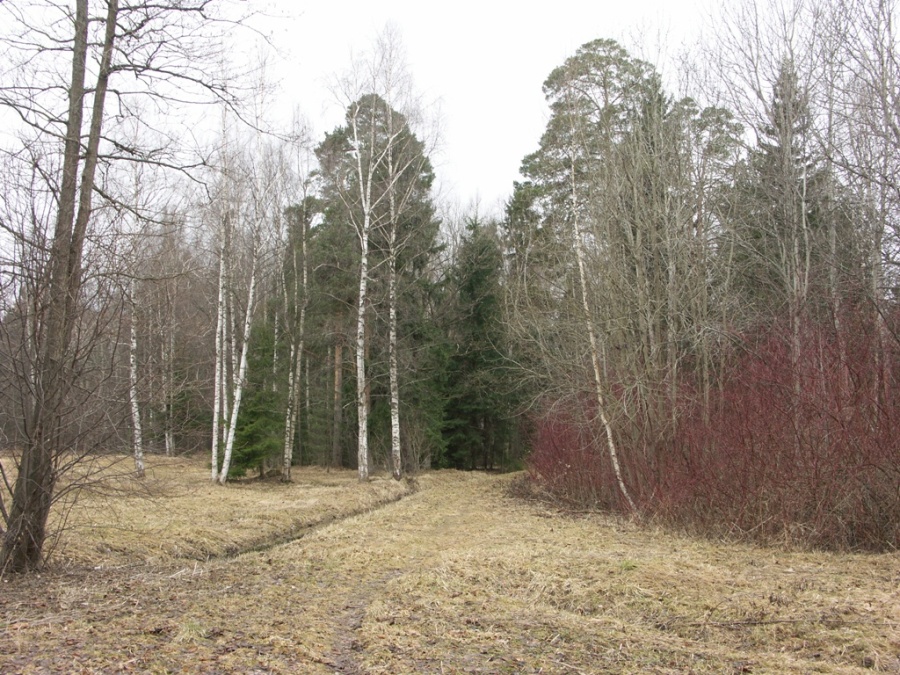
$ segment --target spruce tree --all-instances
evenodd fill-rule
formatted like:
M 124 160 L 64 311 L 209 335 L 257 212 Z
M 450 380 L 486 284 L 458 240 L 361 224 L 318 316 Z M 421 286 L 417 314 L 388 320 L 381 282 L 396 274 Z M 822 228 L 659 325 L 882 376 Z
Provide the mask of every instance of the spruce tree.
M 446 465 L 466 469 L 482 468 L 489 469 L 506 465 L 511 430 L 512 406 L 507 375 L 507 340 L 502 313 L 502 287 L 503 258 L 495 225 L 482 223 L 476 218 L 469 220 L 450 278 L 456 306 L 449 334 L 451 350 L 447 367 L 447 400 L 444 425 L 444 436 L 447 444 Z

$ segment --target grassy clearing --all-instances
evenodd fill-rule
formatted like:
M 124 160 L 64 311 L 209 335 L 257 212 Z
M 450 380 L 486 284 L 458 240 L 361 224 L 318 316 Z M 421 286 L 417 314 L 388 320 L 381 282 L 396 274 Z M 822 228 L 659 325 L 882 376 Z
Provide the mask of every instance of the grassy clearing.
M 881 671 L 900 672 L 900 560 L 898 556 L 837 555 L 781 551 L 713 543 L 642 528 L 601 516 L 565 518 L 538 505 L 520 505 L 493 494 L 487 497 L 505 518 L 484 522 L 477 541 L 463 541 L 440 556 L 435 565 L 391 582 L 388 592 L 375 603 L 367 627 L 374 642 L 409 656 L 406 665 L 411 673 L 422 657 L 420 644 L 434 645 L 434 655 L 425 669 L 482 672 L 785 673 Z M 390 649 L 368 659 L 371 672 L 393 672 L 397 656 L 388 656 Z
M 292 471 L 293 482 L 286 484 L 277 480 L 232 482 L 224 487 L 210 483 L 208 467 L 196 459 L 152 457 L 149 461 L 145 480 L 136 480 L 127 472 L 131 467 L 129 458 L 108 459 L 104 472 L 115 475 L 112 480 L 102 482 L 80 497 L 67 515 L 57 555 L 70 564 L 100 566 L 162 563 L 173 558 L 199 560 L 230 555 L 290 540 L 323 523 L 365 511 L 401 497 L 409 491 L 408 483 L 399 484 L 385 477 L 374 479 L 360 489 L 355 471 L 336 471 L 307 467 Z
M 151 513 L 167 513 L 165 519 L 145 524 L 146 502 L 116 499 L 117 527 L 96 523 L 64 548 L 70 562 L 40 577 L 5 579 L 0 606 L 0 672 L 104 672 L 417 673 L 809 673 L 900 672 L 900 555 L 837 555 L 719 544 L 671 534 L 596 515 L 573 518 L 508 495 L 511 478 L 441 471 L 418 478 L 419 490 L 398 502 L 380 490 L 402 489 L 386 479 L 357 487 L 354 475 L 302 471 L 295 486 L 253 484 L 207 489 L 202 465 L 176 470 L 190 490 L 170 490 L 157 498 Z M 318 522 L 336 516 L 334 523 L 308 528 L 306 536 L 284 545 L 227 558 L 229 549 L 289 535 L 278 523 Z M 387 505 L 374 510 L 357 508 L 359 493 L 387 499 Z M 73 521 L 99 516 L 87 495 Z M 220 552 L 218 559 L 185 560 L 182 552 Z M 289 510 L 288 502 L 297 506 L 291 515 L 251 516 L 253 512 Z

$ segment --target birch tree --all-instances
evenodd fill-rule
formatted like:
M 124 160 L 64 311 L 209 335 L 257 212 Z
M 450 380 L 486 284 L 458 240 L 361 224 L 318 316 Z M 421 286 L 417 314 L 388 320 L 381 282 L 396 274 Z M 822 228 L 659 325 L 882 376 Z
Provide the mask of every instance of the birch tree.
M 246 384 L 251 336 L 262 283 L 275 260 L 275 252 L 283 206 L 285 171 L 282 152 L 256 137 L 247 139 L 245 145 L 239 145 L 233 156 L 224 156 L 221 194 L 215 205 L 221 223 L 216 348 L 216 375 L 214 403 L 213 460 L 214 480 L 221 484 L 226 483 L 231 465 L 238 422 Z M 220 446 L 222 454 L 220 467 L 218 457 Z
M 887 325 L 889 290 L 898 286 L 898 252 L 900 248 L 900 190 L 897 179 L 900 168 L 900 56 L 897 31 L 897 3 L 878 0 L 835 0 L 822 9 L 819 21 L 822 69 L 829 75 L 825 80 L 829 88 L 825 97 L 830 123 L 823 141 L 835 172 L 846 187 L 852 201 L 852 231 L 856 235 L 866 277 L 864 284 L 870 307 L 870 320 L 874 326 L 876 373 L 871 399 L 882 406 L 890 386 L 891 377 L 885 366 L 889 359 L 887 345 L 896 338 Z M 835 252 L 840 249 L 835 232 Z
M 132 438 L 135 472 L 139 478 L 143 478 L 145 474 L 144 449 L 138 389 L 138 327 L 137 304 L 135 297 L 136 289 L 136 279 L 132 277 L 127 293 L 129 312 L 129 400 L 132 423 Z
M 306 380 L 303 376 L 304 350 L 306 334 L 306 316 L 309 303 L 309 275 L 308 238 L 313 209 L 311 195 L 301 198 L 300 204 L 289 207 L 286 214 L 289 233 L 287 256 L 283 266 L 290 273 L 284 281 L 285 315 L 292 318 L 288 325 L 290 348 L 288 367 L 287 401 L 285 411 L 284 436 L 281 473 L 283 482 L 290 481 L 294 443 L 299 431 L 298 426 L 303 387 Z
M 637 507 L 625 483 L 611 424 L 609 418 L 605 392 L 606 384 L 601 363 L 601 353 L 588 296 L 588 283 L 585 260 L 586 256 L 583 231 L 581 220 L 584 207 L 579 189 L 578 175 L 586 170 L 580 165 L 580 158 L 587 148 L 587 136 L 583 127 L 585 120 L 580 113 L 574 89 L 574 82 L 567 77 L 557 95 L 556 112 L 566 130 L 569 143 L 563 148 L 565 167 L 568 173 L 569 199 L 568 212 L 572 230 L 572 242 L 577 268 L 577 276 L 584 326 L 588 339 L 597 411 L 605 436 L 608 454 L 619 490 L 632 512 L 637 513 Z
M 642 473 L 662 461 L 678 426 L 684 377 L 681 366 L 688 359 L 705 363 L 708 384 L 711 352 L 705 340 L 723 324 L 709 297 L 720 289 L 719 271 L 712 263 L 719 212 L 712 186 L 724 180 L 728 163 L 734 161 L 738 128 L 725 110 L 702 107 L 689 99 L 676 100 L 665 92 L 657 71 L 608 39 L 587 43 L 549 76 L 543 87 L 552 112 L 538 151 L 524 158 L 522 172 L 527 180 L 518 185 L 507 214 L 512 278 L 509 291 L 513 322 L 528 356 L 525 366 L 539 377 L 544 406 L 582 409 L 608 459 L 610 487 L 629 511 L 637 512 Z
M 400 480 L 402 473 L 400 414 L 400 393 L 398 359 L 398 276 L 402 273 L 401 264 L 407 262 L 402 256 L 410 241 L 416 237 L 416 227 L 409 228 L 410 221 L 427 229 L 427 221 L 433 218 L 427 196 L 434 178 L 424 145 L 410 130 L 411 115 L 421 115 L 412 94 L 410 77 L 406 69 L 398 36 L 390 30 L 380 36 L 377 44 L 379 52 L 383 55 L 380 76 L 388 109 L 385 113 L 387 136 L 389 140 L 384 177 L 388 198 L 387 231 L 388 299 L 388 321 L 389 325 L 388 346 L 391 428 L 391 461 L 393 478 Z M 394 111 L 398 105 L 405 113 Z
M 322 165 L 331 187 L 341 201 L 356 233 L 359 249 L 355 350 L 358 424 L 357 458 L 360 481 L 366 480 L 369 472 L 369 386 L 367 367 L 368 342 L 369 288 L 373 272 L 373 238 L 378 235 L 386 248 L 386 258 L 374 261 L 374 265 L 386 265 L 388 280 L 388 335 L 391 425 L 391 461 L 395 478 L 401 476 L 400 395 L 397 356 L 397 276 L 401 253 L 410 234 L 402 231 L 402 221 L 414 201 L 431 188 L 431 170 L 423 146 L 410 129 L 410 115 L 416 112 L 396 35 L 389 31 L 377 41 L 372 53 L 357 63 L 341 81 L 337 89 L 340 98 L 347 103 L 346 125 L 329 136 L 319 150 L 320 160 L 329 152 L 330 158 Z

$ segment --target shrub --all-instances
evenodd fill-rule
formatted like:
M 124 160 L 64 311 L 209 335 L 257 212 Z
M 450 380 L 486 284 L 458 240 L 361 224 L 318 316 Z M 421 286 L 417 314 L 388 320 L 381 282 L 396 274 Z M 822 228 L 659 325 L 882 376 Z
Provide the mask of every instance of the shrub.
M 680 410 L 674 433 L 667 431 L 658 448 L 630 447 L 624 440 L 635 436 L 618 430 L 622 466 L 642 514 L 696 532 L 833 549 L 891 550 L 900 547 L 900 396 L 894 383 L 900 369 L 900 359 L 890 337 L 868 328 L 863 316 L 847 316 L 841 341 L 831 328 L 808 324 L 802 332 L 802 347 L 795 372 L 787 330 L 777 326 L 746 338 L 706 416 L 697 401 Z M 537 422 L 529 468 L 532 477 L 562 499 L 583 505 L 619 509 L 623 508 L 602 442 L 602 428 L 585 422 L 592 417 L 590 404 L 566 405 L 566 414 L 550 408 Z M 683 383 L 683 400 L 691 401 L 691 382 Z

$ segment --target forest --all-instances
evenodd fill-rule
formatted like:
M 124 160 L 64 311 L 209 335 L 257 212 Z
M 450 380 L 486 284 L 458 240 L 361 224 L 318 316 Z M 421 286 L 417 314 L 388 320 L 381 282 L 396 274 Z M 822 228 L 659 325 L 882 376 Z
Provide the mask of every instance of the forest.
M 698 534 L 843 551 L 896 551 L 900 543 L 900 71 L 895 2 L 868 0 L 738 2 L 723 14 L 714 36 L 669 71 L 639 56 L 641 49 L 601 37 L 583 45 L 548 74 L 543 89 L 549 109 L 546 129 L 525 158 L 501 215 L 443 203 L 434 190 L 435 117 L 417 95 L 395 31 L 387 30 L 334 82 L 344 121 L 319 137 L 300 121 L 280 128 L 265 117 L 265 100 L 275 95 L 259 69 L 226 63 L 225 37 L 248 20 L 239 4 L 199 0 L 0 3 L 0 117 L 5 127 L 0 154 L 0 571 L 35 571 L 45 560 L 49 513 L 97 485 L 92 467 L 124 453 L 135 478 L 143 477 L 148 455 L 204 457 L 214 484 L 268 477 L 288 483 L 299 466 L 354 469 L 362 482 L 383 471 L 399 479 L 433 469 L 524 471 L 530 490 L 574 510 L 601 510 Z

